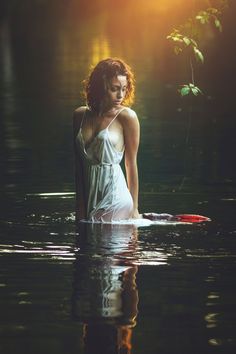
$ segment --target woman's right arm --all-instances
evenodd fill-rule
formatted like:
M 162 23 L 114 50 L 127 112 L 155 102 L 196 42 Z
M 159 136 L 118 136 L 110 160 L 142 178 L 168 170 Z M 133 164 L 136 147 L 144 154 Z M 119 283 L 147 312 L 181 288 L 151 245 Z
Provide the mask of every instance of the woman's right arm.
M 86 218 L 86 204 L 84 194 L 83 168 L 83 166 L 81 156 L 78 152 L 78 148 L 76 145 L 76 137 L 80 128 L 81 123 L 84 112 L 80 107 L 79 109 L 78 109 L 74 112 L 73 117 L 73 136 L 74 158 L 74 164 L 75 178 L 76 200 L 76 220 L 78 221 Z

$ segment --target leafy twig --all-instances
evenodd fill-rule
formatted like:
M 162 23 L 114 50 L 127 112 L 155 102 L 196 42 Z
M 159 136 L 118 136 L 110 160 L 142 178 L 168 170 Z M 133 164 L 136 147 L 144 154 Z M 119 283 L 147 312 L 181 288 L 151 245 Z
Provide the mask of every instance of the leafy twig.
M 195 86 L 194 73 L 194 67 L 192 58 L 196 58 L 194 59 L 202 64 L 204 63 L 204 56 L 203 52 L 199 48 L 198 40 L 199 34 L 199 25 L 207 25 L 213 23 L 216 28 L 221 32 L 222 30 L 222 25 L 220 19 L 219 19 L 222 14 L 223 5 L 227 3 L 226 1 L 222 1 L 222 8 L 209 7 L 204 10 L 199 11 L 197 14 L 187 20 L 185 24 L 173 29 L 173 30 L 166 38 L 173 42 L 175 55 L 178 55 L 182 53 L 187 52 L 190 58 L 189 61 L 190 65 L 191 77 L 192 82 L 188 84 L 182 85 L 178 91 L 180 92 L 181 96 L 185 96 L 191 94 L 195 96 L 202 92 L 199 87 Z

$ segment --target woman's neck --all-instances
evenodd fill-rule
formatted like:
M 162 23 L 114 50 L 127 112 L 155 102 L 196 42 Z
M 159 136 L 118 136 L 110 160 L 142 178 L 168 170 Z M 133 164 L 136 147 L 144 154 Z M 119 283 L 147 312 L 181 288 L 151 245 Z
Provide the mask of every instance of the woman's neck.
M 113 106 L 111 107 L 106 107 L 105 109 L 105 107 L 99 112 L 99 116 L 112 116 L 117 113 L 117 111 L 121 109 L 121 106 L 117 107 L 118 106 Z

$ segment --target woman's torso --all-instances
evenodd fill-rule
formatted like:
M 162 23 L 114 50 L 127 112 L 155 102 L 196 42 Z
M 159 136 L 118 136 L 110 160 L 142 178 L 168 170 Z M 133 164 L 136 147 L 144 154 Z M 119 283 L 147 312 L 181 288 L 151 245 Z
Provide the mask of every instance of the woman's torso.
M 87 220 L 95 222 L 110 222 L 116 220 L 129 219 L 133 206 L 133 201 L 129 191 L 120 165 L 124 152 L 124 136 L 119 124 L 115 124 L 116 119 L 121 112 L 126 107 L 121 107 L 112 119 L 101 122 L 104 124 L 95 129 L 91 126 L 91 121 L 86 120 L 86 116 L 87 110 L 85 110 L 76 139 L 77 148 L 82 160 L 82 165 L 83 183 L 85 198 L 87 213 Z M 118 147 L 121 146 L 122 148 L 119 152 Z M 109 121 L 108 125 L 103 125 Z M 87 125 L 83 125 L 86 121 Z
M 89 162 L 93 164 L 100 164 L 104 163 L 109 164 L 115 164 L 120 163 L 123 156 L 124 150 L 124 137 L 122 125 L 119 121 L 118 116 L 127 107 L 122 107 L 117 111 L 113 117 L 111 116 L 103 117 L 102 121 L 99 117 L 96 122 L 96 117 L 89 109 L 85 107 L 76 139 L 77 144 L 83 157 Z

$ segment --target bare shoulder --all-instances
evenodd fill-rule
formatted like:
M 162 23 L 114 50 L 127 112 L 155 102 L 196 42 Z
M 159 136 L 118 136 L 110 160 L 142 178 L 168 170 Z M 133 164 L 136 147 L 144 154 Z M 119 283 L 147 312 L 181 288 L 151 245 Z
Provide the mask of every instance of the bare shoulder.
M 119 120 L 123 127 L 124 126 L 128 124 L 128 125 L 139 124 L 137 115 L 135 111 L 128 107 L 125 107 L 125 109 L 123 109 L 119 115 Z
M 85 111 L 88 108 L 85 106 L 81 106 L 76 109 L 75 110 L 73 113 L 73 120 L 76 121 L 74 120 L 78 121 L 81 121 Z
M 82 107 L 78 107 L 73 113 L 73 126 L 75 130 L 78 130 L 80 128 L 81 122 L 83 118 L 85 112 L 87 108 L 86 106 L 80 106 Z

